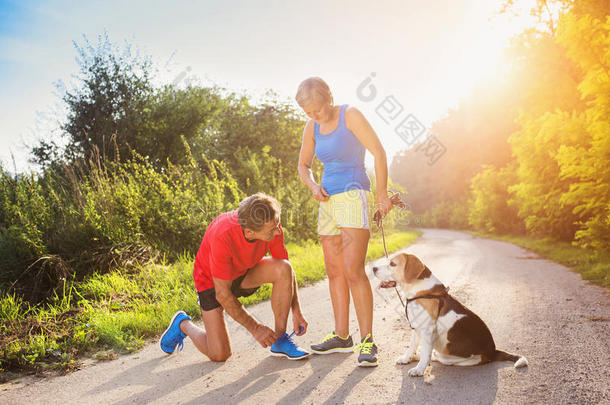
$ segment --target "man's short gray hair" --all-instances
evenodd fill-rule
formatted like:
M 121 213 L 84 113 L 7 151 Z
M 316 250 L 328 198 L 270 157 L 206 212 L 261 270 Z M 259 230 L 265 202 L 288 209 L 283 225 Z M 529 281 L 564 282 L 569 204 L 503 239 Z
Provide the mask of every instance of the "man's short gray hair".
M 263 193 L 257 193 L 243 199 L 240 203 L 238 210 L 239 223 L 243 229 L 247 228 L 255 232 L 257 232 L 261 230 L 265 224 L 271 221 L 279 222 L 281 214 L 281 208 L 279 202 L 274 198 Z

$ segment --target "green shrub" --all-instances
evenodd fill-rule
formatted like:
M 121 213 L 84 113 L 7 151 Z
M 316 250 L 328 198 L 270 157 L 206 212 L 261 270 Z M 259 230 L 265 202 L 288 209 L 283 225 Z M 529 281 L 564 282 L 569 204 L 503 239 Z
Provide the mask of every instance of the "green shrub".
M 0 283 L 5 289 L 9 288 L 33 302 L 47 299 L 62 281 L 74 277 L 81 279 L 88 274 L 147 262 L 161 254 L 172 260 L 184 252 L 196 252 L 207 224 L 218 214 L 235 207 L 243 195 L 225 166 L 219 162 L 202 159 L 200 163 L 191 162 L 185 166 L 169 165 L 164 172 L 157 172 L 145 159 L 135 156 L 133 160 L 124 163 L 110 162 L 101 166 L 99 159 L 46 169 L 40 176 L 12 176 L 0 170 Z

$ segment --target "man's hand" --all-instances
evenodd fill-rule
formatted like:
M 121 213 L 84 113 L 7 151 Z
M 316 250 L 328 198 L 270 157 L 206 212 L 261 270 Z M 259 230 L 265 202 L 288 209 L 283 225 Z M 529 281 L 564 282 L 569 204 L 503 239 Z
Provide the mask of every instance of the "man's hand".
M 292 317 L 294 330 L 297 336 L 300 336 L 305 334 L 307 330 L 308 324 L 304 317 L 303 316 L 300 311 L 293 311 L 292 313 Z
M 276 336 L 274 331 L 268 327 L 262 324 L 258 324 L 252 332 L 253 337 L 257 340 L 262 347 L 265 348 L 272 345 L 277 340 L 277 336 Z

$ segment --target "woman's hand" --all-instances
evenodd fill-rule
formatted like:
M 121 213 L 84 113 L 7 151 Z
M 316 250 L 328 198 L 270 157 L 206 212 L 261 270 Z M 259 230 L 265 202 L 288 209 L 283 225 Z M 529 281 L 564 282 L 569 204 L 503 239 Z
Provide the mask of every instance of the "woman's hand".
M 388 198 L 387 193 L 380 195 L 377 196 L 377 208 L 380 213 L 382 218 L 386 216 L 389 213 L 393 206 L 391 201 L 389 197 Z
M 322 202 L 326 201 L 331 197 L 328 193 L 321 185 L 317 184 L 311 188 L 312 193 L 315 199 Z

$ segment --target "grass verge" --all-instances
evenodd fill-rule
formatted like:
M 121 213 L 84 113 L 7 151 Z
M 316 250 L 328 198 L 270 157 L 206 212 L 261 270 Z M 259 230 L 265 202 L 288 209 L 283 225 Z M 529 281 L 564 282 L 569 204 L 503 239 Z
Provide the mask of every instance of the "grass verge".
M 541 239 L 527 236 L 497 235 L 471 231 L 467 231 L 473 235 L 512 243 L 531 250 L 549 259 L 571 268 L 571 270 L 580 274 L 582 278 L 602 287 L 610 288 L 610 253 L 595 251 L 574 246 L 571 243 L 558 241 L 547 238 Z
M 78 284 L 65 279 L 63 291 L 44 306 L 32 307 L 14 295 L 0 295 L 0 382 L 16 377 L 17 373 L 40 372 L 47 370 L 69 371 L 78 367 L 78 357 L 88 355 L 99 360 L 115 359 L 117 354 L 132 352 L 139 349 L 149 340 L 158 336 L 166 327 L 168 321 L 177 310 L 183 310 L 195 318 L 200 317 L 197 299 L 192 279 L 192 258 L 182 257 L 173 265 L 153 264 L 128 272 L 118 270 L 102 275 L 97 274 Z M 312 242 L 302 245 L 288 244 L 287 248 L 300 287 L 326 278 L 322 250 L 319 243 Z M 411 244 L 422 232 L 411 230 L 406 232 L 392 232 L 386 239 L 387 251 L 395 251 Z M 270 285 L 264 285 L 254 295 L 241 299 L 244 305 L 251 305 L 269 298 L 271 290 Z M 383 247 L 380 237 L 374 237 L 369 244 L 367 260 L 383 257 Z

